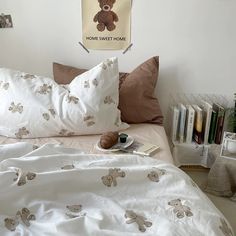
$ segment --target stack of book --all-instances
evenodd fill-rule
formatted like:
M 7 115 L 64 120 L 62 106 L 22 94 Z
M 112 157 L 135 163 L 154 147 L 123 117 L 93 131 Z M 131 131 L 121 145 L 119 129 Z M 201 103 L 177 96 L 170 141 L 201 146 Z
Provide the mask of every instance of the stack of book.
M 171 136 L 173 142 L 186 143 L 190 143 L 195 142 L 199 144 L 220 144 L 222 140 L 223 132 L 224 120 L 226 108 L 217 102 L 210 102 L 206 100 L 201 100 L 196 104 L 179 103 L 172 106 L 172 131 Z

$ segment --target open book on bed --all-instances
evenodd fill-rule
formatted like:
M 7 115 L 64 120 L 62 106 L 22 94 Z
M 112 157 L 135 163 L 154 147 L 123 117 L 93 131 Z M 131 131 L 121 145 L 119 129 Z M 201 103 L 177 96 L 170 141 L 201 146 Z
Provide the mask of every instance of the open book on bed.
M 129 147 L 123 148 L 121 146 L 120 150 L 126 152 L 136 154 L 148 156 L 150 156 L 155 153 L 155 152 L 159 150 L 160 147 L 156 145 L 149 143 L 144 142 L 144 143 L 139 142 L 135 140 L 132 144 L 133 145 L 127 146 Z

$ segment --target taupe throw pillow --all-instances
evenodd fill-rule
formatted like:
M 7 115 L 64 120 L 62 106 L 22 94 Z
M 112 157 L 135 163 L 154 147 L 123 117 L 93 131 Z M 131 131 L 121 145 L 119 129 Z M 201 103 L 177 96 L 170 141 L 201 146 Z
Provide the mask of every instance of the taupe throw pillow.
M 155 96 L 154 92 L 158 77 L 159 69 L 159 57 L 153 57 L 146 61 L 140 65 L 130 73 L 120 73 L 119 103 L 119 108 L 121 111 L 121 115 L 122 121 L 129 123 L 150 123 L 163 124 L 163 117 L 158 100 Z M 81 74 L 87 70 L 81 69 L 56 63 L 53 63 L 53 69 L 54 79 L 57 83 L 62 84 L 67 84 L 71 82 L 77 75 Z

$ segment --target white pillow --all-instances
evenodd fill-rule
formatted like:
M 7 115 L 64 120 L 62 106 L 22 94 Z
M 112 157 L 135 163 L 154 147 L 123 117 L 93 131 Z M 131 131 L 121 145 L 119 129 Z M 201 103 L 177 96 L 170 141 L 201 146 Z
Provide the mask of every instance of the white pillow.
M 90 134 L 99 134 L 109 131 L 117 131 L 128 127 L 127 123 L 122 123 L 120 119 L 120 112 L 117 107 L 118 105 L 118 96 L 119 78 L 117 58 L 112 58 L 105 61 L 86 72 L 76 77 L 69 85 L 65 86 L 59 85 L 52 79 L 20 72 L 4 68 L 0 68 L 0 134 L 8 137 L 23 138 L 33 138 L 40 137 L 61 136 L 81 135 Z

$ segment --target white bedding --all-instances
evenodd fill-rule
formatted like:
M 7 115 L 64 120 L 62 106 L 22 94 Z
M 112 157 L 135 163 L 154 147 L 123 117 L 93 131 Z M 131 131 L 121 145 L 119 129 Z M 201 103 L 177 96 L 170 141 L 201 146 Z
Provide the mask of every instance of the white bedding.
M 0 146 L 0 235 L 25 235 L 39 236 L 46 235 L 100 235 L 104 236 L 123 235 L 128 235 L 193 236 L 234 236 L 227 221 L 189 177 L 180 170 L 172 165 L 158 160 L 132 155 L 118 155 L 85 154 L 75 149 L 64 148 L 57 145 L 47 144 L 35 150 L 32 144 L 22 142 Z
M 142 124 L 131 124 L 129 128 L 124 131 L 122 131 L 132 136 L 136 140 L 140 142 L 147 142 L 155 144 L 159 146 L 160 150 L 156 153 L 152 157 L 159 160 L 162 160 L 169 163 L 173 163 L 173 159 L 170 150 L 166 134 L 163 126 L 158 125 L 154 124 L 148 124 L 144 123 Z M 100 135 L 85 135 L 83 136 L 59 137 L 58 137 L 27 139 L 27 141 L 35 145 L 42 145 L 46 143 L 61 144 L 66 147 L 77 148 L 83 150 L 87 153 L 97 154 L 103 153 L 96 149 L 95 145 L 98 141 L 100 139 Z M 4 144 L 15 143 L 19 141 L 26 141 L 24 140 L 14 139 L 0 136 L 0 144 Z M 111 153 L 104 153 L 109 155 Z

